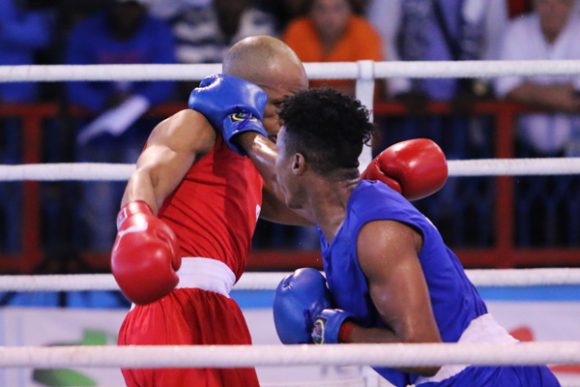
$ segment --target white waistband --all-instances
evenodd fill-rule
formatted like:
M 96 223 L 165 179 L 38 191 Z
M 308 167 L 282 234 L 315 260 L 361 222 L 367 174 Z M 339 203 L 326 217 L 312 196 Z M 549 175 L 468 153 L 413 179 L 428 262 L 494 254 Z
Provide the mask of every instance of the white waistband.
M 514 343 L 518 341 L 511 336 L 507 330 L 497 323 L 491 314 L 487 313 L 472 320 L 460 337 L 457 343 L 475 343 L 479 342 L 494 343 Z M 440 382 L 453 376 L 459 373 L 470 365 L 444 365 L 433 377 L 419 377 L 415 384 L 417 385 L 429 382 Z
M 181 266 L 177 273 L 179 280 L 177 288 L 197 288 L 218 293 L 228 297 L 236 279 L 235 275 L 229 267 L 224 263 L 215 259 L 198 257 L 183 257 Z

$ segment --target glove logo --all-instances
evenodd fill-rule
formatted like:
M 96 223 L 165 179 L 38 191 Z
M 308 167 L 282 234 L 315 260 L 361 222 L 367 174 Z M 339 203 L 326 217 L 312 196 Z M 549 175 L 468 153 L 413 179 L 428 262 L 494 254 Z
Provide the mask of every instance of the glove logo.
M 251 114 L 250 113 L 242 112 L 237 112 L 230 115 L 230 119 L 234 122 L 249 121 L 257 122 L 259 120 Z
M 312 330 L 311 337 L 313 341 L 314 344 L 324 344 L 325 330 L 325 325 L 326 319 L 319 317 L 314 323 Z

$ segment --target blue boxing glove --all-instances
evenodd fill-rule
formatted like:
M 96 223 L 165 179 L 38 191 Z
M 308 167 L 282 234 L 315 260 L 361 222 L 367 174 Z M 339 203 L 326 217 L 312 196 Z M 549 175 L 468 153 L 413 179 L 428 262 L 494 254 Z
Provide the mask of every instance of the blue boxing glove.
M 339 342 L 339 333 L 343 323 L 348 319 L 353 317 L 351 314 L 339 309 L 324 309 L 317 317 L 314 322 L 311 336 L 314 344 L 335 344 Z
M 281 341 L 285 344 L 316 343 L 337 343 L 341 324 L 352 315 L 337 309 L 332 309 L 331 295 L 323 275 L 317 270 L 310 268 L 301 268 L 282 280 L 276 289 L 273 306 L 275 327 Z
M 188 107 L 201 113 L 206 117 L 213 127 L 221 132 L 229 147 L 241 155 L 245 155 L 244 150 L 236 144 L 234 139 L 238 134 L 249 131 L 257 132 L 266 137 L 268 136 L 262 124 L 263 114 L 267 99 L 265 92 L 258 86 L 245 80 L 226 74 L 216 74 L 205 78 L 201 81 L 199 86 L 192 91 L 189 98 Z
M 312 343 L 311 333 L 314 321 L 323 310 L 331 307 L 331 296 L 324 277 L 319 271 L 311 268 L 301 268 L 283 279 L 278 286 L 276 290 L 273 305 L 274 320 L 277 333 L 282 343 L 287 344 Z

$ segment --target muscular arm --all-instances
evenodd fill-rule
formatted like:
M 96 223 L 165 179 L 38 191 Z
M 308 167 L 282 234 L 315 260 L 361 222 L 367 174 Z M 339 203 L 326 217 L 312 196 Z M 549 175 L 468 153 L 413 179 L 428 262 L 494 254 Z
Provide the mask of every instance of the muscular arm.
M 440 334 L 432 310 L 427 286 L 417 254 L 422 244 L 422 238 L 415 230 L 401 223 L 393 221 L 375 221 L 364 226 L 359 234 L 357 245 L 358 254 L 361 267 L 368 281 L 370 295 L 374 305 L 388 328 L 386 329 L 366 328 L 355 325 L 350 336 L 350 342 L 367 343 L 418 343 L 441 342 Z M 403 371 L 429 375 L 434 375 L 439 368 L 416 368 Z
M 261 214 L 261 218 L 280 224 L 305 226 L 314 225 L 305 212 L 297 210 L 292 210 L 287 207 L 284 202 L 284 197 L 277 183 L 275 171 L 275 166 L 277 154 L 277 147 L 272 141 L 254 132 L 243 133 L 239 137 L 239 144 L 246 150 L 247 154 L 260 173 L 264 180 L 263 197 L 263 204 Z
M 204 116 L 194 110 L 182 110 L 158 124 L 151 133 L 146 148 L 138 159 L 136 170 L 129 179 L 122 202 L 122 206 L 131 201 L 142 200 L 149 204 L 156 214 L 164 201 L 175 189 L 197 157 L 209 151 L 215 140 L 215 132 Z

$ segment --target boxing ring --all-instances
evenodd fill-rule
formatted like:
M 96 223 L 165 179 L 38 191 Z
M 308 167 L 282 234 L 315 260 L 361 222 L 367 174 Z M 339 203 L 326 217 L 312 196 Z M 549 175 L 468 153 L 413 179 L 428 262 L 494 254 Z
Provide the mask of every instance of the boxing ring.
M 455 344 L 313 345 L 284 346 L 256 341 L 254 346 L 175 346 L 133 347 L 65 345 L 51 346 L 0 346 L 0 370 L 28 368 L 46 369 L 63 368 L 82 368 L 101 369 L 125 367 L 237 367 L 241 366 L 274 367 L 278 372 L 283 369 L 297 370 L 304 366 L 335 367 L 354 367 L 357 371 L 342 373 L 342 378 L 329 381 L 283 383 L 266 381 L 265 385 L 310 385 L 377 386 L 386 384 L 364 366 L 416 366 L 452 364 L 495 365 L 525 365 L 546 363 L 556 366 L 580 364 L 580 341 L 568 340 L 525 342 L 510 345 L 481 343 Z M 372 107 L 375 79 L 400 77 L 421 78 L 472 77 L 484 78 L 511 75 L 580 75 L 580 61 L 377 62 L 361 61 L 356 63 L 306 64 L 309 79 L 357 79 L 356 96 L 368 107 Z M 197 80 L 221 70 L 220 65 L 112 65 L 86 66 L 0 66 L 0 82 L 30 81 L 113 80 Z M 555 268 L 551 269 L 468 270 L 467 274 L 479 289 L 493 289 L 496 293 L 506 289 L 514 290 L 560 288 L 573 295 L 571 299 L 580 303 L 580 269 Z M 580 174 L 580 158 L 555 158 L 551 159 L 498 159 L 452 160 L 448 162 L 450 176 L 560 175 Z M 126 180 L 134 169 L 134 164 L 44 164 L 0 166 L 0 181 Z M 45 275 L 31 276 L 9 275 L 0 276 L 0 291 L 27 292 L 72 291 L 110 291 L 119 289 L 110 274 L 86 275 Z M 260 298 L 266 303 L 270 300 L 273 290 L 285 273 L 246 273 L 233 290 L 236 294 L 262 292 L 267 296 Z M 580 379 L 557 375 L 565 386 L 580 385 Z M 361 166 L 365 167 L 370 160 L 370 147 L 361 154 Z M 580 307 L 572 312 L 580 322 Z M 265 307 L 266 312 L 259 319 L 271 312 Z

